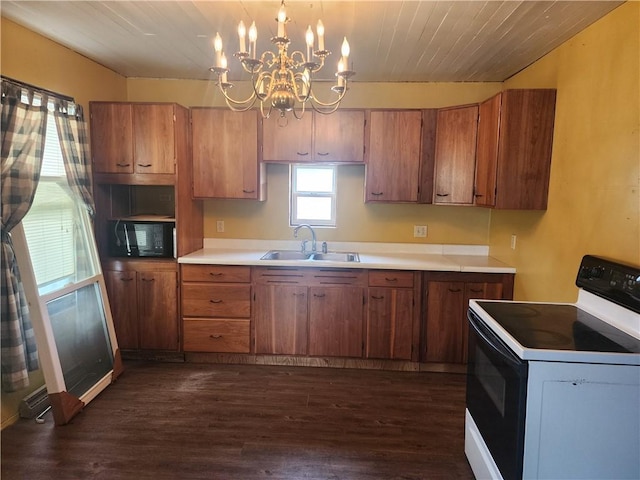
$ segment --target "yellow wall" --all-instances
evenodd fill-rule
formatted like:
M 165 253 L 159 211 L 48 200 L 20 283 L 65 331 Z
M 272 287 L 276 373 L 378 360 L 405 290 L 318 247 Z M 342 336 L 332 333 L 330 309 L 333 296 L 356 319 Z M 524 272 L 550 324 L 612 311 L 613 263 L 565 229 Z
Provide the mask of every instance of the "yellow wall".
M 75 98 L 76 102 L 84 107 L 87 114 L 89 100 L 126 100 L 126 82 L 125 78 L 35 33 L 2 17 L 1 22 L 1 72 L 4 76 Z M 30 387 L 21 391 L 10 393 L 1 392 L 1 417 L 2 427 L 13 422 L 17 418 L 18 406 L 23 397 L 43 384 L 44 380 L 42 372 L 38 370 L 30 374 Z
M 532 300 L 575 301 L 578 290 L 573 284 L 581 257 L 585 254 L 596 254 L 640 265 L 640 2 L 627 2 L 504 84 L 506 88 L 526 88 L 545 87 L 558 88 L 548 209 L 544 213 L 504 211 L 492 212 L 490 232 L 490 253 L 517 267 L 515 296 L 520 299 Z M 516 251 L 510 249 L 511 234 L 517 234 Z

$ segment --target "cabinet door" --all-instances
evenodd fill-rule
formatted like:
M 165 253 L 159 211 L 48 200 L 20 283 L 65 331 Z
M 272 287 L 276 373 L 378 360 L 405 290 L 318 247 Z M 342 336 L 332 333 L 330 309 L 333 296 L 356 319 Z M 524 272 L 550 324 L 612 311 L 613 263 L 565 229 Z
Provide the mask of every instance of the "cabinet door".
M 138 272 L 138 312 L 140 327 L 140 348 L 145 349 L 170 350 L 178 350 L 177 294 L 177 281 L 175 272 L 157 272 Z
M 134 162 L 132 116 L 132 109 L 131 104 L 91 102 L 91 148 L 94 173 L 133 173 Z
M 498 153 L 497 188 L 495 203 L 495 208 L 514 209 L 546 209 L 548 193 L 553 137 L 556 91 L 551 89 L 536 89 L 534 90 L 508 90 L 503 93 Z
M 343 111 L 339 110 L 330 115 L 314 114 L 314 162 L 321 162 L 362 163 L 364 159 L 364 111 Z
M 266 162 L 283 162 L 287 163 L 314 162 L 312 146 L 313 115 L 308 112 L 299 120 L 295 119 L 293 115 L 289 115 L 284 119 L 276 114 L 267 119 L 262 119 L 262 160 Z
M 464 298 L 465 294 L 465 284 L 461 282 L 447 282 L 431 281 L 427 283 L 426 340 L 426 361 L 431 362 L 454 363 L 462 363 L 464 359 L 464 348 L 465 344 L 463 339 L 464 331 L 463 318 L 465 318 Z
M 476 160 L 476 174 L 474 192 L 474 200 L 476 205 L 483 206 L 495 206 L 496 176 L 498 149 L 498 143 L 500 120 L 500 111 L 502 94 L 499 94 L 480 104 L 479 109 L 478 134 Z
M 128 271 L 113 271 L 105 270 L 104 276 L 110 304 L 114 326 L 118 343 L 119 349 L 139 349 L 139 342 L 138 308 L 137 295 L 137 281 L 136 272 Z
M 369 288 L 367 319 L 366 352 L 366 358 L 398 359 L 411 360 L 412 356 L 413 333 L 414 297 L 412 289 L 377 288 Z
M 472 204 L 474 183 L 477 131 L 478 105 L 438 110 L 436 132 L 434 204 Z
M 254 290 L 255 354 L 276 354 L 307 355 L 307 286 L 269 285 L 257 285 Z
M 193 197 L 198 198 L 222 198 L 257 199 L 259 195 L 258 172 L 257 114 L 255 111 L 235 112 L 225 109 L 203 108 L 193 108 L 191 111 L 192 127 L 193 167 Z
M 342 286 L 344 287 L 309 287 L 309 354 L 313 356 L 328 356 L 361 357 L 363 353 L 363 318 L 364 288 L 360 287 Z
M 385 202 L 417 202 L 418 198 L 419 172 L 419 166 L 421 162 L 421 133 L 422 113 L 418 111 L 372 111 L 370 115 L 370 130 L 368 136 L 369 147 L 365 183 L 365 200 L 370 202 L 374 201 Z
M 148 174 L 174 174 L 176 153 L 175 146 L 175 122 L 173 105 L 133 104 L 134 157 L 135 161 L 134 168 L 135 173 Z

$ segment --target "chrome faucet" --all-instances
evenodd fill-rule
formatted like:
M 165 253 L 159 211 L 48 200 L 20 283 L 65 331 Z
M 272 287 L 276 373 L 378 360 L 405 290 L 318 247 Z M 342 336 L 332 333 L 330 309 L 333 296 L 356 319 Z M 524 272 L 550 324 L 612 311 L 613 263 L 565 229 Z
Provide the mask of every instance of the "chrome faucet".
M 302 224 L 297 226 L 294 230 L 293 235 L 294 233 L 294 238 L 298 238 L 298 233 L 301 228 L 306 228 L 311 232 L 312 240 L 312 247 L 311 245 L 312 252 L 316 252 L 317 250 L 316 239 L 316 235 L 314 229 L 308 224 Z M 302 243 L 302 251 L 304 252 L 306 248 L 306 241 L 305 239 Z

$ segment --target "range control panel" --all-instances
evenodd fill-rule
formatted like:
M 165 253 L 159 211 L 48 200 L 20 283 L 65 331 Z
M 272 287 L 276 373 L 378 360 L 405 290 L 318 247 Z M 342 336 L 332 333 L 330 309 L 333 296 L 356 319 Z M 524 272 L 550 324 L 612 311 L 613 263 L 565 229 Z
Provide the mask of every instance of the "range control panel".
M 586 255 L 582 260 L 576 280 L 577 286 L 596 295 L 600 296 L 634 311 L 640 314 L 640 267 L 622 263 L 601 257 Z

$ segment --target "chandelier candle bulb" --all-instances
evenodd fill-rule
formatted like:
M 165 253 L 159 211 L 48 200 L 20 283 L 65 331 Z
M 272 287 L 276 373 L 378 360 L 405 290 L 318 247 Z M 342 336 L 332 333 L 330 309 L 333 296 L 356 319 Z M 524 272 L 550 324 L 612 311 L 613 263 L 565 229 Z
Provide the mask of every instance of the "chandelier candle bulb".
M 310 26 L 308 26 L 306 33 L 307 55 L 307 62 L 311 62 L 311 52 L 313 51 L 314 35 L 312 30 Z
M 214 40 L 214 48 L 216 56 L 216 67 L 221 67 L 221 60 L 222 44 L 222 40 L 219 34 L 220 33 L 216 33 L 216 36 Z
M 251 25 L 249 29 L 249 37 L 250 53 L 252 53 L 252 58 L 255 59 L 256 57 L 256 51 L 257 33 L 257 29 L 254 21 Z
M 279 10 L 277 18 L 278 25 L 277 36 L 281 38 L 285 37 L 285 23 L 287 18 L 285 9 L 284 4 L 282 4 Z
M 246 51 L 246 44 L 245 40 L 246 34 L 246 29 L 245 25 L 243 21 L 240 21 L 239 24 L 238 28 L 239 44 L 239 52 L 241 53 L 245 53 Z
M 221 68 L 226 69 L 228 65 L 226 56 L 223 51 L 221 57 Z M 222 74 L 221 78 L 221 82 L 223 83 L 227 83 L 227 73 L 226 71 Z
M 338 79 L 338 87 L 343 87 L 344 85 L 344 78 L 341 74 L 345 69 L 344 61 L 342 58 L 338 63 L 338 71 L 337 75 Z
M 324 46 L 324 28 L 323 24 L 321 20 L 318 20 L 317 26 L 318 44 L 318 50 L 320 51 L 324 51 L 325 47 Z
M 348 68 L 348 58 L 350 51 L 350 46 L 345 36 L 342 45 L 341 50 L 343 65 L 344 66 L 343 71 Z

